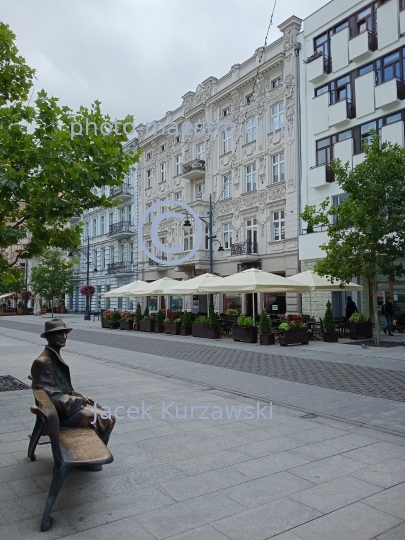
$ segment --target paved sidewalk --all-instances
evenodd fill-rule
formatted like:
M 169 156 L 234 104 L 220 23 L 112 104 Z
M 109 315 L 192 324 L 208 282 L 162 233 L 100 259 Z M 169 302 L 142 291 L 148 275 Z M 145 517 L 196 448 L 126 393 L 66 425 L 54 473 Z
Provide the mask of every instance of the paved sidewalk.
M 29 410 L 32 400 L 31 390 L 0 393 L 0 538 L 24 539 L 68 538 L 72 540 L 92 539 L 149 540 L 264 540 L 271 537 L 280 540 L 402 540 L 405 535 L 405 438 L 384 432 L 322 417 L 305 418 L 305 412 L 273 405 L 273 419 L 230 419 L 190 420 L 190 406 L 220 407 L 224 412 L 231 407 L 256 406 L 256 399 L 241 396 L 243 380 L 246 394 L 253 389 L 264 391 L 256 379 L 264 380 L 271 393 L 280 392 L 279 386 L 294 385 L 290 390 L 306 387 L 301 400 L 307 407 L 315 403 L 318 390 L 348 396 L 352 394 L 264 377 L 213 366 L 76 341 L 72 331 L 62 357 L 70 364 L 75 389 L 111 407 L 147 404 L 152 420 L 118 420 L 111 439 L 111 450 L 116 460 L 98 473 L 78 471 L 68 477 L 54 507 L 54 525 L 50 531 L 40 534 L 39 527 L 50 482 L 53 464 L 49 446 L 39 446 L 36 461 L 31 464 L 26 457 L 28 438 L 35 421 Z M 45 343 L 33 333 L 1 327 L 0 332 L 0 375 L 12 375 L 25 383 L 32 362 Z M 188 406 L 186 419 L 162 417 L 162 402 L 179 405 L 178 417 L 184 415 L 184 406 Z M 228 379 L 232 393 L 214 388 Z M 353 408 L 363 399 L 376 399 L 354 394 Z M 379 398 L 380 402 L 393 403 L 393 416 L 401 404 Z M 152 372 L 166 369 L 167 376 Z M 374 357 L 359 357 L 374 363 Z M 42 327 L 44 319 L 34 322 Z M 196 380 L 182 380 L 178 376 Z

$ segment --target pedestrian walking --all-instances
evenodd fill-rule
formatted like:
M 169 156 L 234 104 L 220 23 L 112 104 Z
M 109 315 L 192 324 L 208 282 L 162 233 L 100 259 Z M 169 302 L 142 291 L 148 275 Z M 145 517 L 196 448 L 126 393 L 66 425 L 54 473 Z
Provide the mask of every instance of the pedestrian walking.
M 394 311 L 392 299 L 389 295 L 386 299 L 386 303 L 382 305 L 382 312 L 385 316 L 387 323 L 387 327 L 383 329 L 384 332 L 387 336 L 387 332 L 388 330 L 388 335 L 393 336 L 394 334 L 392 333 L 393 325 L 393 319 Z
M 355 302 L 353 301 L 351 296 L 348 296 L 347 298 L 346 309 L 346 320 L 349 320 L 350 318 L 354 313 L 358 313 L 358 310 Z

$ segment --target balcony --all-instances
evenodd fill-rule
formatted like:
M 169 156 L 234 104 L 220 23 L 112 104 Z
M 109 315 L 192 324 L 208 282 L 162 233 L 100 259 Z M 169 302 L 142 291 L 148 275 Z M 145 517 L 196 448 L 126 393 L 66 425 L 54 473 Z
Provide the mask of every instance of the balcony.
M 129 221 L 122 221 L 117 223 L 109 225 L 109 231 L 108 236 L 112 237 L 116 239 L 125 238 L 132 236 L 134 233 L 131 227 L 131 222 Z
M 374 51 L 376 50 L 377 46 L 377 40 L 376 36 L 373 32 L 369 31 L 365 31 L 360 34 L 349 41 L 349 61 L 362 61 Z
M 153 268 L 158 271 L 167 270 L 170 265 L 171 267 L 171 264 L 167 264 L 159 263 L 154 260 L 150 258 L 149 257 L 147 266 L 150 268 Z M 160 258 L 163 261 L 167 261 L 167 256 L 163 255 L 159 256 L 156 257 Z
M 375 104 L 376 108 L 380 108 L 391 107 L 399 104 L 401 100 L 405 99 L 404 82 L 398 78 L 394 78 L 375 87 Z
M 314 228 L 314 233 L 307 234 L 306 232 L 298 237 L 299 255 L 299 261 L 305 260 L 322 259 L 325 257 L 325 253 L 321 250 L 320 246 L 328 242 L 327 231 L 320 228 Z
M 122 274 L 122 275 L 126 274 L 130 274 L 130 275 L 134 273 L 134 264 L 131 262 L 126 261 L 122 261 L 122 262 L 111 263 L 107 265 L 107 275 L 113 275 Z
M 79 221 L 80 223 L 81 217 L 79 215 L 75 215 L 70 218 L 69 223 L 72 225 L 76 225 Z
M 110 197 L 112 198 L 119 197 L 122 201 L 122 202 L 130 200 L 133 196 L 133 189 L 131 185 L 129 184 L 123 184 L 122 186 L 118 186 L 110 188 Z
M 248 260 L 254 261 L 259 259 L 258 250 L 258 246 L 257 242 L 246 241 L 241 243 L 231 244 L 231 257 L 234 257 L 239 260 L 244 261 L 250 261 Z
M 334 104 L 329 106 L 329 127 L 342 125 L 347 122 L 351 119 L 355 117 L 354 106 L 352 102 L 348 99 L 344 99 Z
M 183 170 L 182 177 L 191 180 L 197 180 L 205 177 L 205 161 L 203 160 L 196 159 L 183 164 Z
M 308 179 L 309 187 L 316 189 L 324 186 L 330 183 L 334 182 L 334 174 L 329 164 L 324 164 L 322 165 L 313 167 L 309 169 L 308 175 Z
M 308 83 L 309 82 L 316 84 L 324 80 L 331 71 L 331 60 L 329 56 L 316 54 L 305 61 L 307 66 L 306 70 Z

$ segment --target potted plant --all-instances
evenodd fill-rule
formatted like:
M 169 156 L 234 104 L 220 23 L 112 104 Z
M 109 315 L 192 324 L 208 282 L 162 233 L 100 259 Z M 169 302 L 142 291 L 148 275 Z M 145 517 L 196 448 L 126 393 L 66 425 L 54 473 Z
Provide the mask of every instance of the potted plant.
M 164 326 L 164 322 L 165 318 L 163 312 L 159 309 L 156 315 L 155 319 L 154 332 L 157 333 L 164 333 L 165 329 Z
M 131 312 L 124 310 L 121 314 L 120 325 L 120 329 L 123 330 L 132 330 L 133 328 L 133 315 Z
M 23 302 L 27 308 L 28 310 L 28 303 L 32 296 L 32 292 L 30 291 L 25 290 L 21 291 L 21 297 Z M 23 306 L 24 308 L 24 305 Z
M 140 303 L 138 301 L 137 305 L 134 318 L 134 328 L 133 326 L 134 331 L 140 331 L 140 321 L 141 321 L 143 317 L 142 315 L 142 311 Z
M 208 338 L 209 336 L 208 332 L 209 330 L 209 318 L 206 316 L 198 316 L 192 324 L 192 337 Z
M 338 338 L 339 334 L 336 330 L 336 326 L 333 317 L 332 309 L 332 305 L 330 301 L 328 301 L 324 319 L 323 322 L 324 333 L 323 334 L 323 341 L 326 342 L 333 343 L 338 342 Z
M 354 313 L 349 320 L 349 338 L 355 340 L 364 338 L 368 339 L 373 337 L 372 323 L 367 318 L 364 314 L 358 313 Z
M 209 318 L 209 330 L 208 335 L 209 339 L 220 339 L 220 326 L 218 316 L 213 308 L 211 310 Z
M 272 322 L 270 318 L 264 310 L 263 310 L 260 317 L 259 330 L 260 328 L 260 345 L 275 345 L 275 337 L 271 330 L 272 330 Z
M 110 329 L 116 329 L 120 328 L 120 323 L 121 315 L 120 313 L 116 311 L 112 311 L 109 315 Z
M 41 310 L 41 314 L 46 314 L 48 311 L 48 304 L 45 300 L 42 304 Z
M 252 317 L 242 315 L 237 318 L 236 324 L 233 329 L 233 341 L 239 341 L 249 343 L 257 343 L 257 328 L 254 324 L 253 317 Z
M 170 312 L 164 322 L 164 331 L 166 334 L 175 335 L 180 335 L 180 333 L 182 318 L 180 317 L 172 318 L 176 316 L 176 312 Z
M 180 335 L 185 336 L 192 335 L 192 321 L 190 313 L 187 311 L 185 311 L 181 320 L 181 322 Z
M 102 328 L 110 328 L 110 322 L 109 317 L 112 312 L 111 310 L 107 309 L 103 311 L 101 318 L 101 324 Z
M 226 315 L 239 315 L 239 311 L 237 310 L 238 309 L 228 308 L 226 312 Z
M 304 321 L 302 317 L 298 315 L 292 315 L 287 318 L 287 322 L 280 324 L 279 328 L 280 332 L 279 337 L 279 341 L 281 346 L 286 346 L 294 344 L 309 344 L 309 332 Z
M 154 319 L 150 317 L 148 307 L 146 307 L 141 321 L 140 322 L 140 331 L 151 332 L 155 331 L 154 330 L 155 321 Z
M 303 211 L 300 216 L 307 224 L 306 233 L 309 234 L 314 232 L 314 227 L 322 224 L 322 220 L 317 214 L 317 209 L 316 205 L 306 205 Z
M 65 304 L 65 300 L 63 299 L 61 299 L 60 304 L 61 302 L 60 309 L 60 313 L 62 314 L 66 314 L 67 310 Z
M 21 301 L 19 301 L 17 305 L 17 315 L 23 315 L 24 311 L 23 307 L 23 302 Z

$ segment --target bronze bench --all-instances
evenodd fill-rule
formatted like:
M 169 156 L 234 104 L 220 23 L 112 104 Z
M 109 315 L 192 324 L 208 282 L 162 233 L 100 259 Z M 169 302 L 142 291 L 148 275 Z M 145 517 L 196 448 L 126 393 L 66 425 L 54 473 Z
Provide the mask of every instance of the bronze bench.
M 35 448 L 41 434 L 49 436 L 51 445 L 54 462 L 53 476 L 41 524 L 41 531 L 47 531 L 52 525 L 53 519 L 50 515 L 52 508 L 65 479 L 74 468 L 83 467 L 99 466 L 113 462 L 113 456 L 92 428 L 60 428 L 59 418 L 56 410 L 51 400 L 44 390 L 36 389 L 34 393 L 36 405 L 31 407 L 31 412 L 37 416 L 36 424 L 31 439 L 28 455 L 33 462 L 35 458 Z

